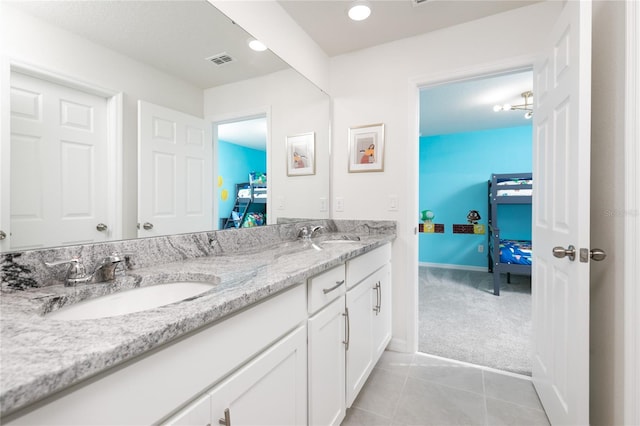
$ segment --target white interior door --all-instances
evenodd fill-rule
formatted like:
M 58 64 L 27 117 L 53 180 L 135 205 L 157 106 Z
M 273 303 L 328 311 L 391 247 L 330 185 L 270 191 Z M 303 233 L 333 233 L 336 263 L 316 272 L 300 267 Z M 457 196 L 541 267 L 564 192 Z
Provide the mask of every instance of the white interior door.
M 590 133 L 591 3 L 587 1 L 567 1 L 556 24 L 545 54 L 534 68 L 534 152 L 533 271 L 532 304 L 534 347 L 532 377 L 542 403 L 552 424 L 589 424 L 589 258 L 581 259 L 580 250 L 589 249 L 590 235 Z M 575 247 L 575 259 L 571 260 L 568 252 L 562 259 L 553 255 L 553 247 L 569 248 Z
M 2 202 L 10 203 L 10 249 L 17 250 L 73 244 L 80 244 L 108 240 L 111 234 L 109 227 L 111 220 L 107 203 L 109 190 L 107 167 L 107 99 L 65 86 L 16 72 L 12 72 L 10 95 L 10 196 L 4 193 Z M 105 229 L 100 230 L 98 224 L 107 225 Z
M 213 185 L 211 129 L 203 119 L 143 101 L 138 101 L 138 154 L 139 162 L 138 174 L 139 192 L 138 207 L 139 227 L 138 236 L 143 237 L 180 233 L 213 230 Z

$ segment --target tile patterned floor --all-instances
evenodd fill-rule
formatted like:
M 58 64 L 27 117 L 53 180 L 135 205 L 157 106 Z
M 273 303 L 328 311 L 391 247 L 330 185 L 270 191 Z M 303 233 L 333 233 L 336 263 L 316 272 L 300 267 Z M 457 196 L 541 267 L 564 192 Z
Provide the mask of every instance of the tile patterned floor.
M 548 426 L 549 423 L 530 380 L 523 376 L 511 375 L 418 353 L 414 355 L 386 351 L 382 356 L 352 407 L 348 411 L 342 426 L 363 425 L 371 426 L 384 425 L 388 426 L 431 425 L 478 425 L 482 426 L 509 425 L 525 426 L 534 425 Z

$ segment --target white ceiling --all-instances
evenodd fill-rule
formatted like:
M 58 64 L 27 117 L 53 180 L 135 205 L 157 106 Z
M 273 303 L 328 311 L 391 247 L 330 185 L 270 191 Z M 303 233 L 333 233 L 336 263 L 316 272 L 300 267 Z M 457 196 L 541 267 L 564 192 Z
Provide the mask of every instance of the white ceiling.
M 351 21 L 346 14 L 351 1 L 347 0 L 277 0 L 286 11 L 330 57 L 460 24 L 535 3 L 542 0 L 428 0 L 418 5 L 412 0 L 369 0 L 372 12 L 368 20 L 357 22 Z
M 521 94 L 532 89 L 533 78 L 532 71 L 526 71 L 511 74 L 488 77 L 425 88 L 420 91 L 420 136 L 426 136 L 465 132 L 517 126 L 530 125 L 531 121 L 524 118 L 524 112 L 516 110 L 494 112 L 493 106 L 508 103 L 512 105 L 519 105 L 524 103 L 524 99 Z
M 266 151 L 267 133 L 267 129 L 266 118 L 262 117 L 221 124 L 218 127 L 218 140 L 224 141 L 260 151 Z

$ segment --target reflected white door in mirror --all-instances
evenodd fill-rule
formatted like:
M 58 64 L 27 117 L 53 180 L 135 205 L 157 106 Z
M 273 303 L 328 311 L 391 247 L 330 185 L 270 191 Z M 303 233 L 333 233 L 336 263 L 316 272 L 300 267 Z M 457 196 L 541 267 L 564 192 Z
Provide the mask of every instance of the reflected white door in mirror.
M 139 186 L 138 199 L 138 213 L 139 217 L 138 236 L 143 237 L 181 233 L 205 231 L 213 229 L 213 168 L 211 127 L 205 124 L 205 120 L 174 110 L 143 101 L 138 101 L 138 145 L 139 151 L 138 182 Z
M 10 152 L 10 172 L 3 174 L 3 179 L 8 179 L 10 191 L 2 190 L 2 203 L 9 206 L 9 234 L 2 246 L 3 250 L 21 250 L 62 245 L 83 244 L 119 238 L 113 206 L 109 206 L 109 196 L 114 187 L 114 175 L 109 173 L 110 137 L 112 121 L 109 116 L 109 101 L 107 97 L 38 75 L 29 75 L 12 70 L 10 74 L 10 139 L 3 138 L 3 153 Z

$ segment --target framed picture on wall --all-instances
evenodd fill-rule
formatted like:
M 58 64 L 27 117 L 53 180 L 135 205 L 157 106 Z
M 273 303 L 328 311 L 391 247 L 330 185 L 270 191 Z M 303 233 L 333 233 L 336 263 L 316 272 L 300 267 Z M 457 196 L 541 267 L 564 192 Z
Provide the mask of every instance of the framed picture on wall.
M 349 172 L 376 172 L 383 171 L 384 145 L 384 124 L 375 124 L 349 128 Z
M 288 176 L 315 175 L 315 132 L 307 133 L 286 137 L 287 172 Z

